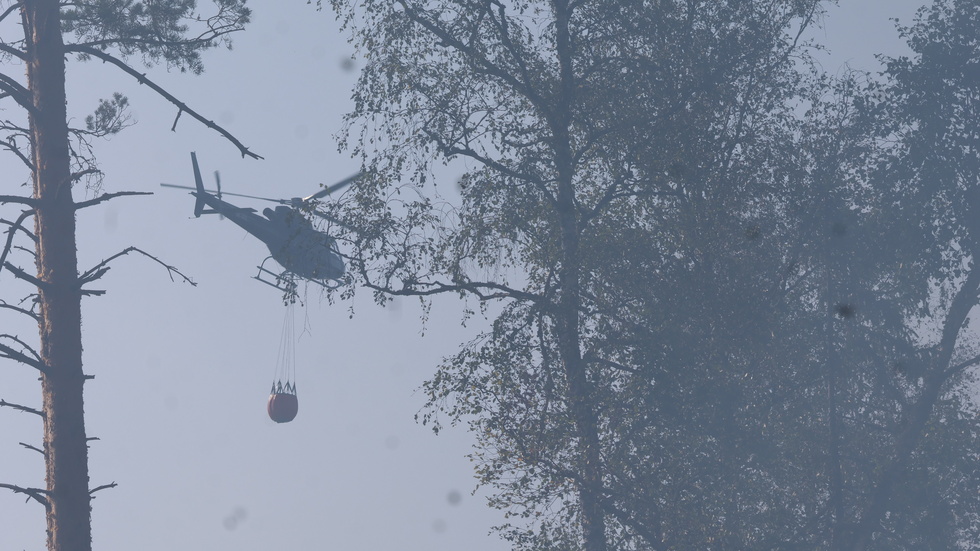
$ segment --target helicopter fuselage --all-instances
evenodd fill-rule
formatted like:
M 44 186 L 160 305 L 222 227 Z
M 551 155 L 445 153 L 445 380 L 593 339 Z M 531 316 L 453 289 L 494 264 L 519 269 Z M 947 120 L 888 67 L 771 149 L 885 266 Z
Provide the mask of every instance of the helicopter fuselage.
M 195 214 L 220 214 L 263 242 L 268 248 L 273 259 L 289 272 L 305 279 L 320 280 L 339 280 L 344 274 L 344 264 L 337 248 L 335 239 L 315 229 L 312 224 L 299 210 L 285 206 L 264 209 L 262 217 L 254 209 L 238 207 L 201 189 L 192 193 L 200 203 L 210 208 L 195 208 Z
M 330 221 L 337 221 L 316 209 L 316 200 L 348 185 L 364 173 L 359 173 L 304 198 L 274 199 L 235 193 L 227 193 L 231 195 L 281 203 L 277 207 L 264 209 L 261 216 L 252 208 L 239 207 L 222 199 L 220 179 L 215 171 L 217 189 L 214 193 L 204 188 L 196 153 L 190 152 L 195 182 L 194 187 L 161 183 L 163 187 L 190 189 L 195 198 L 194 215 L 199 218 L 202 214 L 217 214 L 222 215 L 264 243 L 270 251 L 270 255 L 258 265 L 258 274 L 253 278 L 291 294 L 296 295 L 296 278 L 306 279 L 329 289 L 333 289 L 344 283 L 345 265 L 337 245 L 336 239 L 315 227 L 308 216 L 315 215 Z M 282 272 L 266 269 L 266 263 L 271 258 L 283 268 Z

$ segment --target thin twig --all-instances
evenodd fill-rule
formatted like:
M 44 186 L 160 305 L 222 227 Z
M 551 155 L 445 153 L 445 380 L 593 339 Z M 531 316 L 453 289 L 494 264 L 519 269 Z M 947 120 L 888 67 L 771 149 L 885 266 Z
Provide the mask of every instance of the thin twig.
M 118 483 L 112 482 L 111 483 L 98 486 L 90 490 L 89 493 L 91 495 L 99 491 L 106 489 L 114 488 L 118 485 L 116 484 Z
M 177 124 L 183 112 L 183 110 L 179 108 L 178 107 L 178 111 L 173 122 L 171 129 L 172 133 L 176 131 Z
M 39 321 L 39 316 L 34 312 L 30 310 L 17 306 L 9 304 L 4 301 L 0 298 L 0 309 L 8 309 L 21 314 L 26 315 L 30 317 L 36 321 Z
M 4 344 L 0 344 L 0 358 L 6 358 L 14 360 L 35 368 L 43 373 L 47 373 L 45 364 L 39 358 L 35 359 L 22 352 Z M 22 341 L 9 335 L 0 335 L 1 336 L 10 338 L 23 345 Z M 36 355 L 36 352 L 28 346 L 24 345 L 31 353 Z
M 149 258 L 167 269 L 171 281 L 175 281 L 174 274 L 178 275 L 182 279 L 193 286 L 197 285 L 194 281 L 174 267 L 165 263 L 151 254 L 145 252 L 134 246 L 130 246 L 122 251 L 109 257 L 84 273 L 79 278 L 79 284 L 83 285 L 101 278 L 110 268 L 107 264 L 116 258 L 126 255 L 131 252 L 137 252 Z
M 17 229 L 19 229 L 28 235 L 32 240 L 37 241 L 37 237 L 23 226 L 23 222 L 30 216 L 34 214 L 35 210 L 31 209 L 22 212 L 15 222 L 11 222 L 0 219 L 0 223 L 8 224 L 10 228 L 7 232 L 7 239 L 2 251 L 0 251 L 0 267 L 4 266 L 8 255 L 12 247 L 13 241 Z
M 10 340 L 21 346 L 24 349 L 30 352 L 30 354 L 34 356 L 39 362 L 41 359 L 40 355 L 29 345 L 17 336 L 9 334 L 0 334 L 0 338 L 5 338 Z
M 27 449 L 35 451 L 41 454 L 42 456 L 45 455 L 44 451 L 32 445 L 23 442 L 19 442 L 19 444 Z
M 123 191 L 121 192 L 109 193 L 101 195 L 93 199 L 76 203 L 74 208 L 78 210 L 92 206 L 118 197 L 129 196 L 150 195 L 154 194 L 151 192 Z
M 30 160 L 20 149 L 13 137 L 10 137 L 4 141 L 0 141 L 0 146 L 2 146 L 14 154 L 33 172 L 34 170 L 34 165 Z

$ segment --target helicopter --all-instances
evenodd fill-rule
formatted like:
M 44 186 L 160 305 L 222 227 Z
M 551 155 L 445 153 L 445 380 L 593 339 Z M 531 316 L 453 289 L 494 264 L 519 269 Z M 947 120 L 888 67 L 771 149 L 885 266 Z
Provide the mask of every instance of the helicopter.
M 258 267 L 258 273 L 253 278 L 290 294 L 295 294 L 297 278 L 305 279 L 331 290 L 340 286 L 345 272 L 345 265 L 337 246 L 336 239 L 317 229 L 303 212 L 310 212 L 328 220 L 334 220 L 312 207 L 313 202 L 349 185 L 363 174 L 358 173 L 306 197 L 287 199 L 275 199 L 228 192 L 223 194 L 280 203 L 274 208 L 265 208 L 260 216 L 251 208 L 238 207 L 222 199 L 219 174 L 215 172 L 217 190 L 213 191 L 204 188 L 196 153 L 190 152 L 196 187 L 161 183 L 163 187 L 193 190 L 191 194 L 196 198 L 194 212 L 195 218 L 205 214 L 218 214 L 234 223 L 266 244 L 271 254 Z M 266 264 L 271 258 L 284 269 L 278 272 L 268 268 Z

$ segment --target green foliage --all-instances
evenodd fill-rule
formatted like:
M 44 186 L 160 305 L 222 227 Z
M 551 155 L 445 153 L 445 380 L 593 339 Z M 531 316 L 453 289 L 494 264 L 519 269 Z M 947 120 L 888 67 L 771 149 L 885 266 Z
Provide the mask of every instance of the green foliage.
M 980 523 L 979 422 L 966 392 L 978 345 L 963 329 L 980 290 L 973 270 L 978 178 L 976 122 L 977 2 L 941 0 L 905 32 L 919 58 L 891 60 L 881 81 L 857 74 L 831 78 L 810 66 L 800 32 L 819 16 L 819 2 L 457 1 L 333 2 L 366 60 L 344 142 L 372 168 L 374 177 L 335 212 L 349 231 L 352 273 L 379 297 L 456 292 L 483 302 L 504 298 L 490 330 L 447 359 L 423 388 L 429 399 L 423 423 L 466 423 L 478 440 L 473 455 L 479 481 L 493 490 L 491 504 L 511 516 L 500 532 L 517 549 L 600 549 L 587 538 L 590 499 L 600 505 L 606 546 L 612 549 L 946 549 L 976 544 Z M 430 182 L 432 166 L 456 160 L 466 161 L 458 205 L 440 201 Z M 590 459 L 589 422 L 598 434 L 598 461 Z M 584 363 L 585 395 L 577 390 L 575 362 Z
M 214 15 L 204 16 L 196 11 L 196 0 L 154 0 L 139 2 L 132 0 L 93 0 L 71 3 L 63 12 L 63 31 L 75 35 L 78 44 L 97 48 L 104 51 L 111 49 L 118 50 L 124 59 L 134 55 L 140 55 L 145 64 L 164 62 L 168 68 L 176 68 L 183 72 L 189 70 L 197 75 L 204 70 L 200 52 L 222 44 L 230 47 L 229 34 L 241 30 L 249 20 L 251 11 L 245 6 L 247 0 L 213 0 L 217 10 Z
M 87 132 L 97 136 L 106 136 L 116 134 L 126 127 L 130 117 L 126 113 L 129 103 L 128 98 L 117 92 L 110 99 L 100 99 L 98 107 L 92 115 L 88 115 L 85 120 Z

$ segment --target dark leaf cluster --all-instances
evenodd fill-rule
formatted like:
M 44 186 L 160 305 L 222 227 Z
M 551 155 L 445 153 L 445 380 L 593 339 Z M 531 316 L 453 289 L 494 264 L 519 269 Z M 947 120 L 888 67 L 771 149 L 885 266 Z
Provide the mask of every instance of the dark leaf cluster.
M 242 30 L 249 20 L 251 12 L 245 5 L 245 0 L 213 0 L 217 11 L 213 15 L 203 16 L 196 11 L 196 0 L 163 1 L 159 0 L 136 1 L 132 0 L 91 0 L 71 3 L 63 12 L 63 29 L 77 38 L 77 45 L 97 48 L 102 51 L 115 50 L 125 59 L 138 54 L 146 64 L 163 62 L 168 67 L 200 74 L 203 70 L 201 52 L 222 44 L 230 46 L 228 34 Z
M 980 174 L 977 122 L 978 7 L 975 0 L 938 0 L 903 32 L 916 56 L 886 60 L 883 74 L 826 75 L 810 61 L 807 31 L 821 18 L 821 1 L 713 2 L 430 0 L 379 2 L 332 1 L 366 59 L 343 143 L 363 158 L 374 176 L 333 213 L 344 222 L 355 278 L 380 298 L 454 292 L 485 305 L 496 300 L 491 328 L 447 359 L 425 385 L 424 423 L 466 423 L 478 440 L 473 455 L 479 479 L 511 521 L 500 530 L 516 549 L 654 550 L 695 549 L 947 549 L 977 545 L 980 522 L 979 421 L 971 391 L 980 345 L 967 326 L 980 295 L 980 273 L 974 267 Z M 457 201 L 442 201 L 430 177 L 440 162 L 461 168 Z

